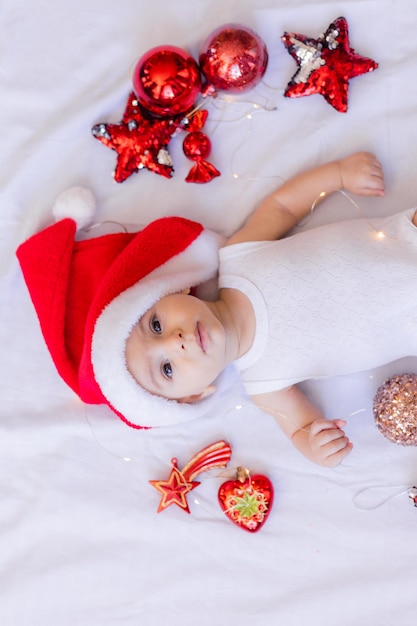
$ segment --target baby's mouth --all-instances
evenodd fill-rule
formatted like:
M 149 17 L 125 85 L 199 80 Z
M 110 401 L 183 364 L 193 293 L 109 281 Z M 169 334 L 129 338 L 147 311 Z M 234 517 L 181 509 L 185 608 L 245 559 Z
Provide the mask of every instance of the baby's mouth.
M 201 323 L 197 322 L 195 334 L 197 344 L 204 353 L 206 352 L 207 344 L 207 337 L 205 332 L 203 328 L 200 324 Z

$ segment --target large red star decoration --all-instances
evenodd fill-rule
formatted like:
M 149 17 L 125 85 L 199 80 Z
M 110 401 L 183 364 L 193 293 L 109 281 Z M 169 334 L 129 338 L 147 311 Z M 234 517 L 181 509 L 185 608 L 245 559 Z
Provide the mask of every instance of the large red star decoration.
M 172 468 L 168 480 L 149 480 L 150 484 L 163 494 L 158 509 L 158 513 L 172 504 L 175 504 L 188 513 L 190 513 L 186 497 L 188 493 L 200 484 L 199 482 L 194 480 L 198 475 L 212 468 L 224 468 L 230 460 L 231 454 L 231 447 L 226 441 L 219 441 L 208 446 L 193 456 L 191 460 L 184 466 L 182 470 L 178 470 L 178 463 L 176 458 L 172 459 Z
M 318 39 L 312 39 L 300 34 L 285 32 L 281 38 L 288 51 L 297 63 L 298 69 L 289 83 L 284 94 L 287 97 L 300 97 L 315 94 L 321 94 L 338 112 L 346 112 L 348 100 L 348 87 L 350 79 L 376 69 L 378 65 L 374 60 L 358 55 L 349 44 L 347 20 L 343 17 L 338 17 Z
M 133 91 L 129 96 L 122 121 L 116 124 L 99 123 L 92 128 L 93 135 L 106 146 L 116 151 L 118 155 L 116 168 L 114 174 L 115 181 L 120 183 L 127 179 L 131 174 L 144 168 L 169 178 L 173 171 L 173 165 L 167 147 L 173 135 L 183 119 L 182 115 L 160 118 L 153 117 L 139 104 Z

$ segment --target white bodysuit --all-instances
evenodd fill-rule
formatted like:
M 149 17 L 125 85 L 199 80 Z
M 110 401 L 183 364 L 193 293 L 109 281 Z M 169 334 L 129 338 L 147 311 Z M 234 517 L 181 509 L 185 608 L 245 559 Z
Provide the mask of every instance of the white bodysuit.
M 304 380 L 346 374 L 374 368 L 405 356 L 417 356 L 417 230 L 411 221 L 415 208 L 390 217 L 366 220 L 358 219 L 323 226 L 276 241 L 241 243 L 220 249 L 220 288 L 235 288 L 245 293 L 253 304 L 256 320 L 255 338 L 251 349 L 235 362 L 249 395 L 280 389 Z

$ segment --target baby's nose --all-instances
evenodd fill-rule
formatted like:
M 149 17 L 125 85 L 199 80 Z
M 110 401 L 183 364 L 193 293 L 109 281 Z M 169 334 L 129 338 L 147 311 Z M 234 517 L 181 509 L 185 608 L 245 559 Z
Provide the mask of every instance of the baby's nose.
M 181 329 L 177 329 L 172 335 L 172 339 L 178 349 L 182 350 L 186 350 L 189 343 L 190 339 L 186 332 Z

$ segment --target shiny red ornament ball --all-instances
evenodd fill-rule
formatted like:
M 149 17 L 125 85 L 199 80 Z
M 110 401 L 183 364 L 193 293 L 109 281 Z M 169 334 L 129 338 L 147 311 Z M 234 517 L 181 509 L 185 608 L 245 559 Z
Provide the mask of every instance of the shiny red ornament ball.
M 259 35 L 251 29 L 240 24 L 230 23 L 217 28 L 209 35 L 202 46 L 199 60 L 201 71 L 208 82 L 213 88 L 233 93 L 244 92 L 256 86 L 262 78 L 266 70 L 268 62 L 268 52 L 265 44 Z
M 182 49 L 174 46 L 158 46 L 150 50 L 142 56 L 135 66 L 133 74 L 133 85 L 136 96 L 139 102 L 148 112 L 161 117 L 176 115 L 189 111 L 193 106 L 200 91 L 201 85 L 201 78 L 200 69 L 194 58 Z

